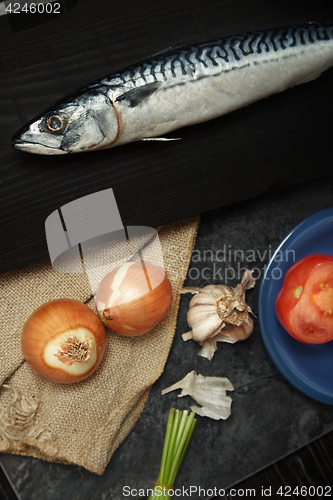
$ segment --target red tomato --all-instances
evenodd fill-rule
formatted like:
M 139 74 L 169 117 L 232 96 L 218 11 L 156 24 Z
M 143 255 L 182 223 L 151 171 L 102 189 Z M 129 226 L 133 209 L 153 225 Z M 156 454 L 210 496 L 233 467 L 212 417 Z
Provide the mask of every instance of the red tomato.
M 275 308 L 278 319 L 287 332 L 296 339 L 305 343 L 314 344 L 318 344 L 325 343 L 333 339 L 333 256 L 322 254 L 313 254 L 302 259 L 295 263 L 287 272 L 284 278 L 283 284 L 276 301 Z

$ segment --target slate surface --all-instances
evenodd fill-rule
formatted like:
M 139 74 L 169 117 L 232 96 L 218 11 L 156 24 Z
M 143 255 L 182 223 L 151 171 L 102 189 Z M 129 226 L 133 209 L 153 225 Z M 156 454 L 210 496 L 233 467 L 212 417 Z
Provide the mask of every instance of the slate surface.
M 257 319 L 253 334 L 246 342 L 234 344 L 219 344 L 218 350 L 211 362 L 198 356 L 199 346 L 193 342 L 183 342 L 180 335 L 187 330 L 186 311 L 190 297 L 184 295 L 181 300 L 176 333 L 164 373 L 153 387 L 142 415 L 133 431 L 117 450 L 110 462 L 104 475 L 98 476 L 76 467 L 49 463 L 37 459 L 6 454 L 0 456 L 0 462 L 20 500 L 99 499 L 121 500 L 125 498 L 139 498 L 135 493 L 128 497 L 126 487 L 136 490 L 151 488 L 158 474 L 167 416 L 170 407 L 187 408 L 194 402 L 190 397 L 178 399 L 176 391 L 161 397 L 161 390 L 180 379 L 193 369 L 204 375 L 227 376 L 234 385 L 232 414 L 227 421 L 214 421 L 200 417 L 186 457 L 176 483 L 175 488 L 201 487 L 201 493 L 191 493 L 194 500 L 211 497 L 215 490 L 229 487 L 333 429 L 333 407 L 316 401 L 301 393 L 285 380 L 270 360 L 262 341 Z M 259 280 L 255 288 L 247 292 L 248 301 L 256 316 L 260 277 L 270 254 L 286 234 L 303 219 L 318 211 L 333 205 L 333 177 L 325 177 L 318 180 L 271 192 L 250 200 L 203 214 L 186 285 L 204 286 L 212 281 L 204 278 L 211 275 L 214 283 L 220 283 L 219 274 L 227 284 L 234 286 L 238 279 L 239 267 L 256 267 Z M 256 256 L 255 262 L 249 262 L 246 256 L 253 255 L 253 250 Z M 229 279 L 234 270 L 234 279 Z
M 186 128 L 172 135 L 183 139 L 169 143 L 136 143 L 105 151 L 62 157 L 43 157 L 11 150 L 11 135 L 28 120 L 66 94 L 93 80 L 180 42 L 193 43 L 247 31 L 310 21 L 333 22 L 333 2 L 321 2 L 257 0 L 149 0 L 118 2 L 106 0 L 59 0 L 65 9 L 64 14 L 48 22 L 31 27 L 30 21 L 15 31 L 7 16 L 0 16 L 0 198 L 1 222 L 0 272 L 48 258 L 43 222 L 51 212 L 72 200 L 108 187 L 113 187 L 124 225 L 142 225 L 155 226 L 251 197 L 277 185 L 289 185 L 330 172 L 333 153 L 331 133 L 333 69 L 329 70 L 315 81 L 299 86 L 208 123 Z

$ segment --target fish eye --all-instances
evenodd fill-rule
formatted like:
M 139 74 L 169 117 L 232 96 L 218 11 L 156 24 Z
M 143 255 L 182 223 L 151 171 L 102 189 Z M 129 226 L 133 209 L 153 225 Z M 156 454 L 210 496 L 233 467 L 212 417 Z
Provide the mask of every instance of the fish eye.
M 49 117 L 47 121 L 47 127 L 48 131 L 54 134 L 56 134 L 60 133 L 64 130 L 65 126 L 65 122 L 57 115 L 52 115 L 54 116 Z

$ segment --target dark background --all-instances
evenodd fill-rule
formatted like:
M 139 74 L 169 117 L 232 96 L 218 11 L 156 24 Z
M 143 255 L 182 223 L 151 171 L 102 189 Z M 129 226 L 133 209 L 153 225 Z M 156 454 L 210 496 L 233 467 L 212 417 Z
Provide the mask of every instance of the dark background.
M 43 222 L 52 211 L 72 200 L 108 187 L 113 187 L 124 225 L 154 226 L 249 199 L 262 193 L 266 196 L 280 196 L 280 204 L 293 200 L 293 189 L 288 186 L 306 183 L 303 197 L 308 196 L 313 179 L 313 193 L 326 184 L 325 175 L 332 173 L 332 153 L 333 69 L 329 70 L 316 80 L 281 93 L 208 123 L 186 128 L 171 134 L 183 140 L 167 143 L 136 143 L 109 150 L 65 157 L 46 157 L 26 154 L 11 150 L 11 135 L 28 120 L 65 94 L 93 80 L 179 42 L 190 43 L 251 30 L 311 21 L 333 22 L 333 3 L 326 1 L 216 0 L 126 1 L 114 3 L 107 0 L 80 0 L 76 5 L 64 6 L 64 13 L 57 19 L 26 28 L 14 26 L 6 16 L 0 18 L 0 230 L 0 272 L 6 271 L 48 258 Z M 333 484 L 333 437 L 330 433 L 304 448 L 238 484 L 237 488 L 287 485 L 292 487 Z M 0 476 L 0 491 L 4 498 L 16 498 L 2 470 Z M 290 194 L 284 198 L 284 189 Z

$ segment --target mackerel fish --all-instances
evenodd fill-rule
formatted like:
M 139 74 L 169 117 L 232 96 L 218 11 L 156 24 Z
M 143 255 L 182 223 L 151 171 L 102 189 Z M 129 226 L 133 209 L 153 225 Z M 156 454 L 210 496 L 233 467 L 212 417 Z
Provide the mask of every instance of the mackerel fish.
M 15 149 L 38 154 L 55 155 L 105 149 L 139 140 L 161 140 L 168 133 L 182 127 L 210 120 L 294 86 L 314 79 L 333 65 L 333 24 L 307 23 L 226 37 L 213 41 L 167 50 L 98 80 L 66 96 L 27 124 L 14 134 L 12 142 Z

